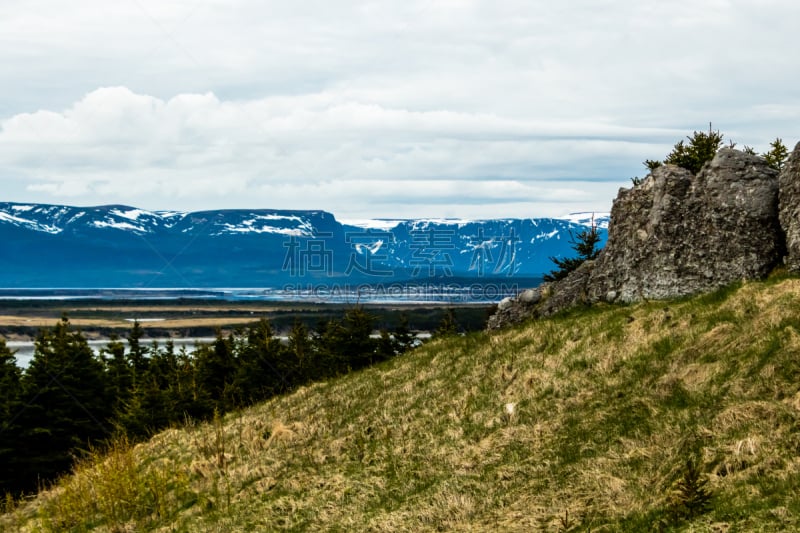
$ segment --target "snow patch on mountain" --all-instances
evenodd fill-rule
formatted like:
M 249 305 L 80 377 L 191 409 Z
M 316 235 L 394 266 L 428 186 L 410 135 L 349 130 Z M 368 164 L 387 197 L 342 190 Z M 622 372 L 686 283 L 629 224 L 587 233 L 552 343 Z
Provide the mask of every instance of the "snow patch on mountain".
M 558 229 L 555 229 L 550 232 L 543 232 L 538 234 L 531 239 L 531 244 L 535 243 L 538 240 L 542 240 L 551 239 L 554 237 L 560 238 L 559 233 L 560 233 Z
M 0 211 L 0 221 L 9 222 L 16 225 L 20 225 L 35 231 L 39 231 L 51 234 L 57 234 L 61 232 L 61 228 L 52 225 L 39 223 L 35 221 L 18 217 L 2 211 Z
M 110 213 L 117 216 L 128 219 L 132 221 L 137 221 L 141 215 L 148 215 L 152 216 L 156 214 L 150 212 L 139 209 L 134 208 L 127 211 L 121 211 L 118 209 L 111 209 Z
M 565 220 L 583 226 L 591 227 L 593 222 L 597 228 L 603 229 L 607 229 L 610 219 L 610 213 L 604 212 L 599 213 L 587 212 L 579 212 L 577 213 L 571 213 L 562 217 L 559 217 L 560 220 Z
M 296 215 L 268 214 L 254 214 L 250 213 L 248 218 L 235 222 L 224 222 L 218 231 L 212 233 L 212 235 L 237 234 L 262 234 L 266 233 L 277 234 L 300 237 L 310 237 L 314 235 L 315 229 L 312 223 L 308 220 Z
M 308 237 L 313 236 L 313 232 L 307 228 L 297 228 L 299 227 L 289 228 L 262 225 L 261 227 L 255 227 L 253 224 L 254 221 L 245 221 L 244 226 L 226 223 L 223 226 L 223 230 L 212 234 L 214 235 L 233 234 L 262 234 L 267 233 L 289 235 L 287 236 Z
M 68 225 L 85 216 L 87 214 L 84 212 L 77 212 L 79 213 L 73 215 L 67 222 L 66 224 Z
M 146 233 L 147 231 L 140 226 L 136 226 L 127 222 L 103 221 L 94 221 L 90 224 L 97 228 L 112 228 L 122 230 L 126 230 L 133 231 L 137 233 Z
M 387 231 L 395 228 L 399 225 L 409 220 L 401 219 L 344 219 L 340 221 L 343 225 L 348 226 L 356 227 L 364 229 L 371 229 Z
M 410 221 L 411 231 L 421 231 L 429 229 L 430 227 L 451 226 L 455 226 L 458 230 L 470 224 L 473 224 L 480 221 L 465 219 L 447 218 L 437 219 L 433 218 L 431 219 L 418 219 Z

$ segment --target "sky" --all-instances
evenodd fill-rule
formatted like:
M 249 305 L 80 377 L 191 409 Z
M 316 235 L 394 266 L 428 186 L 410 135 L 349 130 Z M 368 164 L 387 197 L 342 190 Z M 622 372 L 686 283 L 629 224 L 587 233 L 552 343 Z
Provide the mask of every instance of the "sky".
M 582 211 L 608 212 L 619 188 L 630 186 L 630 177 L 646 175 L 642 160 L 663 158 L 678 140 L 713 123 L 729 140 L 764 151 L 777 136 L 791 149 L 800 138 L 800 56 L 797 52 L 800 4 L 794 0 L 550 1 L 528 0 L 279 1 L 265 0 L 18 0 L 0 5 L 0 200 L 77 205 L 125 204 L 152 210 L 189 210 L 237 208 L 325 209 L 341 219 L 438 217 L 491 218 L 555 216 Z

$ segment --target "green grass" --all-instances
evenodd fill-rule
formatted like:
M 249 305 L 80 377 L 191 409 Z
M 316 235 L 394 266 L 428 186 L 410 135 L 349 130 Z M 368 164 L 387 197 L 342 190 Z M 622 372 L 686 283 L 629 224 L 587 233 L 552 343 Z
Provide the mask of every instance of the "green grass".
M 800 529 L 800 280 L 783 275 L 758 283 L 739 284 L 703 297 L 576 310 L 497 333 L 439 339 L 396 359 L 358 373 L 300 389 L 293 394 L 208 422 L 169 430 L 136 447 L 118 441 L 108 454 L 95 454 L 55 486 L 0 518 L 0 529 L 27 531 L 484 531 L 788 531 Z M 712 497 L 696 514 L 683 513 L 687 479 L 702 484 Z M 696 480 L 686 472 L 689 459 L 697 466 Z

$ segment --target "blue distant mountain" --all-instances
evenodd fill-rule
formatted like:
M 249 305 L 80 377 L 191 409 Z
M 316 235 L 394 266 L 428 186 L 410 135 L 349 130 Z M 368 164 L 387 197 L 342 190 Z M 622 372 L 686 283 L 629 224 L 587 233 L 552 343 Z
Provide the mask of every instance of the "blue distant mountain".
M 565 218 L 470 220 L 440 219 L 340 221 L 325 211 L 253 210 L 222 210 L 191 212 L 149 211 L 121 205 L 86 207 L 34 204 L 0 203 L 0 288 L 264 288 L 307 287 L 321 284 L 378 285 L 438 282 L 467 284 L 501 280 L 532 280 L 553 269 L 549 256 L 572 256 L 571 238 L 592 223 L 592 213 L 575 214 Z M 594 217 L 605 242 L 608 215 L 600 214 Z

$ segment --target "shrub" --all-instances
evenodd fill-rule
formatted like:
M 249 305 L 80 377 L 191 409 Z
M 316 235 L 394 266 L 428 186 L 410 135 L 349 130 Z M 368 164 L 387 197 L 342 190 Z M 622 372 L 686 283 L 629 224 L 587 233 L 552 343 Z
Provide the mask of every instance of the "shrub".
M 598 255 L 600 250 L 597 246 L 600 240 L 600 235 L 597 227 L 593 219 L 590 228 L 580 232 L 576 236 L 571 234 L 571 241 L 573 248 L 577 253 L 577 257 L 567 258 L 550 257 L 550 259 L 558 268 L 543 276 L 544 281 L 557 281 L 563 279 L 570 273 L 575 270 L 584 262 L 588 260 L 594 260 Z

